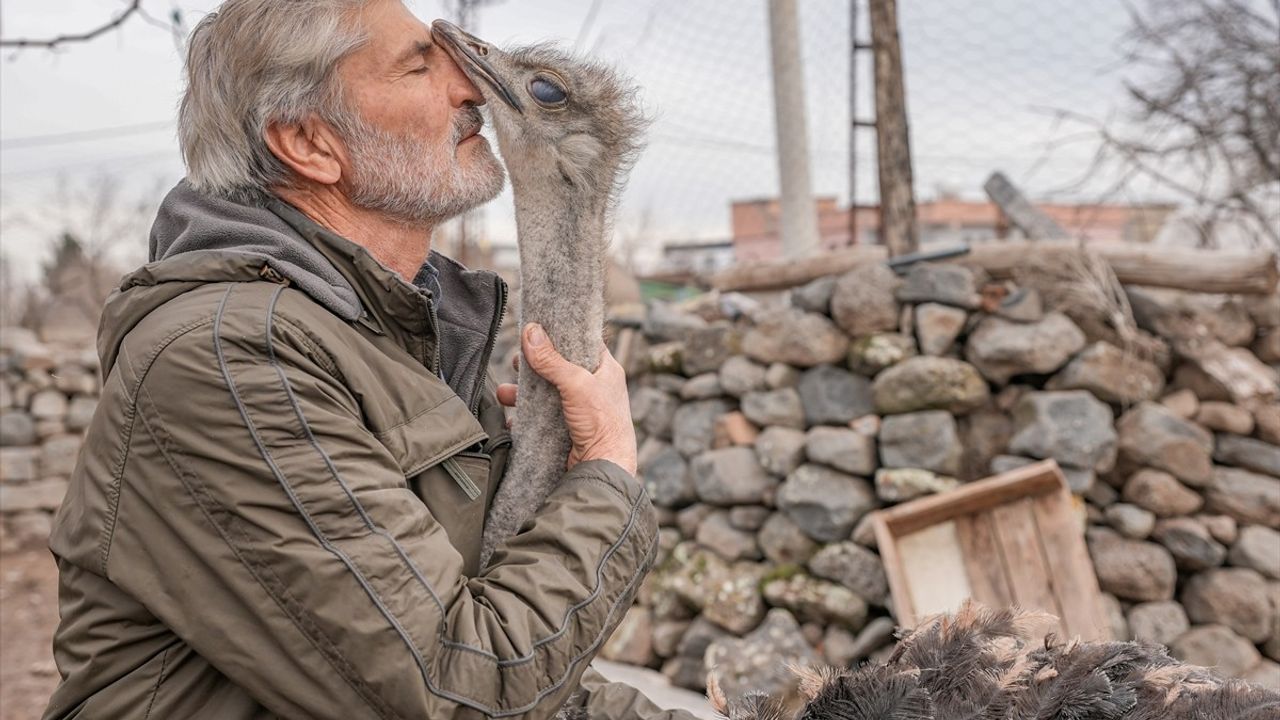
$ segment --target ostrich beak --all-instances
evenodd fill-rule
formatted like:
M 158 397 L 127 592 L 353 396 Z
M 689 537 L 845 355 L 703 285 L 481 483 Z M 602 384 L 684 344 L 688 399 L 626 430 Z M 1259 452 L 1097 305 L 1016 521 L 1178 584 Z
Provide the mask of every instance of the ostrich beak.
M 486 57 L 498 52 L 494 47 L 444 20 L 435 20 L 432 24 L 432 36 L 466 74 L 474 79 L 478 78 L 490 87 L 509 106 L 518 113 L 524 113 L 521 103 Z

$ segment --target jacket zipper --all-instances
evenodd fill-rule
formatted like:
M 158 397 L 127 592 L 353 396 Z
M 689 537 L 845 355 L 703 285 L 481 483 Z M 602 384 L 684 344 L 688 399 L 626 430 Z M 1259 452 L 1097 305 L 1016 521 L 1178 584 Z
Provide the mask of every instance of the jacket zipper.
M 455 482 L 463 491 L 469 501 L 473 501 L 477 499 L 481 493 L 480 489 L 462 469 L 452 456 L 445 459 L 442 464 L 447 473 L 453 478 Z
M 490 327 L 487 341 L 481 356 L 480 371 L 472 393 L 470 409 L 473 415 L 478 415 L 478 407 L 482 390 L 487 374 L 488 363 L 496 342 L 496 336 L 504 319 L 507 302 L 507 286 L 504 280 L 500 277 L 495 276 L 496 282 L 496 298 L 498 310 Z

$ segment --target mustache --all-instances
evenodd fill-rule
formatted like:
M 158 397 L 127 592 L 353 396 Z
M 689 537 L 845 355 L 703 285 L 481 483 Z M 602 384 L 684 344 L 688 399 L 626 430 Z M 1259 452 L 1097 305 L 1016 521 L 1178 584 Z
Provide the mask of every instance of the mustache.
M 460 110 L 453 124 L 452 132 L 454 144 L 458 143 L 464 138 L 480 131 L 484 125 L 484 120 L 483 116 L 476 106 L 469 104 Z

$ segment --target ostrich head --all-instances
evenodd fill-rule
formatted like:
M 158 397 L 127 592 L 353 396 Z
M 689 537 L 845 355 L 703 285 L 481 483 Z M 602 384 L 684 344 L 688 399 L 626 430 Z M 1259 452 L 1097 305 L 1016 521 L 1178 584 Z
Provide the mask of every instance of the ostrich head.
M 501 50 L 441 19 L 432 23 L 433 36 L 485 95 L 501 151 L 514 183 L 562 183 L 579 192 L 602 192 L 607 199 L 616 195 L 617 184 L 636 157 L 645 123 L 635 98 L 635 86 L 604 64 L 583 60 L 547 44 Z

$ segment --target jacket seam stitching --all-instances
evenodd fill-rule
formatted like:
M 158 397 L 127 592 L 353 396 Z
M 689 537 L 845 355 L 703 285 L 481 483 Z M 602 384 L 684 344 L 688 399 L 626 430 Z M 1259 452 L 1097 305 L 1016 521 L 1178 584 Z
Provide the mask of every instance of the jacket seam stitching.
M 357 569 L 349 556 L 320 533 L 310 513 L 306 510 L 270 454 L 240 396 L 230 372 L 222 345 L 221 324 L 231 294 L 235 286 L 231 286 L 226 291 L 214 319 L 213 342 L 218 365 L 233 401 L 263 459 L 312 533 L 327 551 L 339 558 L 349 569 L 380 610 L 400 633 L 404 632 L 381 598 Z M 346 666 L 352 666 L 351 660 L 345 657 L 340 647 L 326 636 L 318 627 L 311 630 L 333 646 L 333 652 Z M 365 683 L 358 677 L 347 677 L 347 673 L 336 667 L 334 668 L 350 682 L 363 687 Z M 275 301 L 284 288 L 275 289 L 268 311 L 268 318 L 273 311 Z M 292 613 L 286 613 L 297 628 L 306 635 L 311 634 L 301 627 Z M 377 707 L 369 698 L 365 698 L 372 707 Z
M 214 505 L 223 512 L 230 514 L 225 507 L 212 498 L 197 477 L 179 464 L 169 451 L 171 442 L 167 434 L 159 433 L 143 415 L 142 419 L 143 427 L 160 448 L 162 456 L 197 504 L 202 514 L 236 557 L 292 623 L 361 698 L 383 718 L 389 715 L 369 698 L 377 696 L 356 675 L 346 673 L 333 663 L 335 657 L 348 667 L 352 664 L 339 651 L 336 644 L 310 623 L 301 620 L 287 609 L 290 602 L 299 605 L 303 604 L 291 596 L 284 581 L 268 565 L 260 563 L 246 555 L 228 536 L 236 531 L 247 548 L 251 540 L 244 531 L 221 525 L 212 515 L 209 506 Z M 273 591 L 263 579 L 264 575 L 270 577 L 282 590 L 280 595 Z M 141 391 L 150 399 L 150 392 L 144 387 Z M 199 489 L 192 487 L 192 483 L 200 483 Z M 389 717 L 399 717 L 394 712 Z
M 157 679 L 144 714 L 144 720 L 149 720 L 160 687 L 163 682 L 168 659 L 170 654 L 175 648 L 171 646 L 163 652 L 161 665 Z
M 138 393 L 144 381 L 161 353 L 177 339 L 202 326 L 212 322 L 212 318 L 206 317 L 182 325 L 160 340 L 144 359 L 140 373 L 132 388 L 125 386 L 127 400 L 126 411 L 128 422 L 122 438 L 122 452 L 112 471 L 112 478 L 107 495 L 109 501 L 107 520 L 104 524 L 100 539 L 100 571 L 103 577 L 109 577 L 108 570 L 110 552 L 113 545 L 124 472 L 130 452 L 133 434 L 138 417 L 137 406 Z M 121 359 L 129 364 L 127 347 L 123 342 L 120 347 Z M 118 375 L 120 383 L 124 385 L 124 379 Z
M 484 649 L 447 639 L 445 628 L 447 614 L 440 598 L 394 537 L 373 523 L 312 433 L 290 384 L 275 355 L 272 333 L 274 309 L 282 288 L 278 288 L 267 307 L 265 337 L 269 362 L 275 370 L 309 442 L 321 457 L 329 471 L 346 495 L 369 530 L 389 541 L 435 603 L 440 616 L 437 632 L 441 645 L 472 652 L 493 660 L 498 668 L 525 664 L 533 659 L 538 648 L 563 636 L 568 630 L 572 617 L 602 595 L 604 568 L 631 534 L 640 508 L 640 501 L 646 499 L 643 491 L 632 505 L 627 525 L 597 565 L 595 587 L 588 597 L 566 611 L 561 627 L 554 633 L 534 643 L 529 654 L 519 658 L 504 660 Z M 408 646 L 422 670 L 424 680 L 435 695 L 459 702 L 491 715 L 502 716 L 526 711 L 567 681 L 573 667 L 587 652 L 569 663 L 562 678 L 539 694 L 526 708 L 499 712 L 481 703 L 434 686 L 430 673 L 417 645 L 392 612 L 387 609 L 354 562 L 334 546 L 331 551 L 344 558 L 346 564 Z M 264 457 L 270 457 L 233 385 L 222 353 L 219 332 L 214 332 L 219 362 L 232 390 L 232 395 Z M 328 547 L 332 547 L 290 488 L 288 494 L 316 537 Z M 282 485 L 288 486 L 288 480 L 269 459 L 270 466 Z M 643 563 L 633 575 L 627 587 L 631 587 L 645 569 Z M 601 633 L 588 651 L 604 639 Z M 618 599 L 627 596 L 625 590 Z M 607 616 L 612 617 L 613 608 Z
M 323 358 L 326 370 L 336 377 L 344 386 L 349 386 L 347 379 L 342 371 L 333 355 L 299 323 L 286 316 L 277 313 L 276 317 L 284 324 L 288 326 L 298 334 L 298 340 L 308 346 L 314 353 Z

